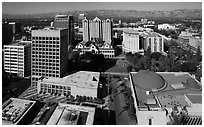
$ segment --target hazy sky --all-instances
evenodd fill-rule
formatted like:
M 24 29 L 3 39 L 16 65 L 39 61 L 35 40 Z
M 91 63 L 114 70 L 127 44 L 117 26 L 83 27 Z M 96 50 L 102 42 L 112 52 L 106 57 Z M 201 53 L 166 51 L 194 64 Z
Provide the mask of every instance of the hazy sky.
M 145 10 L 149 11 L 154 10 L 166 10 L 185 9 L 202 9 L 202 3 L 200 2 L 163 2 L 165 3 L 159 2 L 126 2 L 128 3 L 122 2 L 96 2 L 65 2 L 51 2 L 47 3 L 43 2 L 3 2 L 2 5 L 2 13 L 13 14 L 30 14 L 41 13 L 54 12 L 63 11 L 82 10 L 86 10 L 105 9 L 119 9 L 126 10 L 130 9 L 139 10 Z

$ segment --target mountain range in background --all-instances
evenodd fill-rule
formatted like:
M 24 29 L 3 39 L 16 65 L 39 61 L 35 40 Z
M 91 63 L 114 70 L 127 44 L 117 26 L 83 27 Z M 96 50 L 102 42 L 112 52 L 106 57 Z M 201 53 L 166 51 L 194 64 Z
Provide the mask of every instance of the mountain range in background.
M 78 19 L 78 15 L 82 13 L 89 19 L 92 19 L 97 16 L 98 17 L 102 19 L 112 18 L 117 20 L 125 18 L 131 20 L 137 18 L 144 18 L 153 19 L 157 18 L 168 19 L 166 18 L 173 19 L 202 19 L 202 10 L 200 9 L 191 10 L 181 9 L 177 9 L 179 10 L 167 11 L 145 11 L 127 10 L 94 10 L 76 11 L 58 12 L 47 13 L 39 14 L 29 14 L 24 15 L 8 14 L 2 14 L 2 19 L 6 19 L 4 18 L 11 19 L 52 19 L 58 14 L 66 14 L 73 15 L 75 19 Z

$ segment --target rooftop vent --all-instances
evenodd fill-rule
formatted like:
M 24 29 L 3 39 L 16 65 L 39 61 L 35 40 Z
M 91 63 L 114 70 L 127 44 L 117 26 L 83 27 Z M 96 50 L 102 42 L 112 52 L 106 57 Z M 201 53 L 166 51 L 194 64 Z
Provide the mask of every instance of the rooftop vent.
M 177 83 L 175 84 L 171 84 L 171 87 L 175 89 L 181 89 L 185 88 L 182 83 Z

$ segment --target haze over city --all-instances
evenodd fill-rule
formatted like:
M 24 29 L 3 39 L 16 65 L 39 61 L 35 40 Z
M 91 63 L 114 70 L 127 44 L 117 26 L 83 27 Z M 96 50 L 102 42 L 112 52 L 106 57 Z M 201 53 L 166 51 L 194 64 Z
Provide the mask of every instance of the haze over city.
M 3 2 L 2 5 L 2 10 L 3 14 L 33 14 L 44 13 L 55 12 L 64 11 L 83 10 L 96 10 L 100 9 L 115 10 L 130 10 L 149 11 L 160 11 L 167 10 L 186 9 L 202 9 L 202 3 L 200 2 L 184 2 L 186 3 L 178 2 L 71 2 L 67 3 L 63 2 L 48 2 L 50 3 L 40 2 Z

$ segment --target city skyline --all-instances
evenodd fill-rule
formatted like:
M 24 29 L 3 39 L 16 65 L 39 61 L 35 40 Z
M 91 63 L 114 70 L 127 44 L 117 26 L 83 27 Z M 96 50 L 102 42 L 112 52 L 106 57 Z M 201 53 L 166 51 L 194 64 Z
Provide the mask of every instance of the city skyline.
M 171 3 L 153 2 L 138 3 L 134 2 L 130 3 L 125 2 L 93 3 L 82 3 L 81 1 L 69 3 L 51 3 L 47 2 L 28 3 L 24 2 L 14 3 L 3 3 L 3 12 L 14 12 L 17 14 L 2 14 L 2 116 L 2 125 L 202 125 L 202 80 L 202 8 L 200 9 L 202 2 L 198 3 L 186 3 L 177 2 Z
M 67 11 L 71 11 L 80 10 L 78 11 L 87 10 L 98 10 L 102 9 L 107 10 L 118 10 L 116 9 L 125 10 L 129 10 L 148 11 L 168 11 L 180 9 L 202 9 L 202 2 L 2 2 L 2 13 L 5 14 L 36 14 L 54 12 Z

